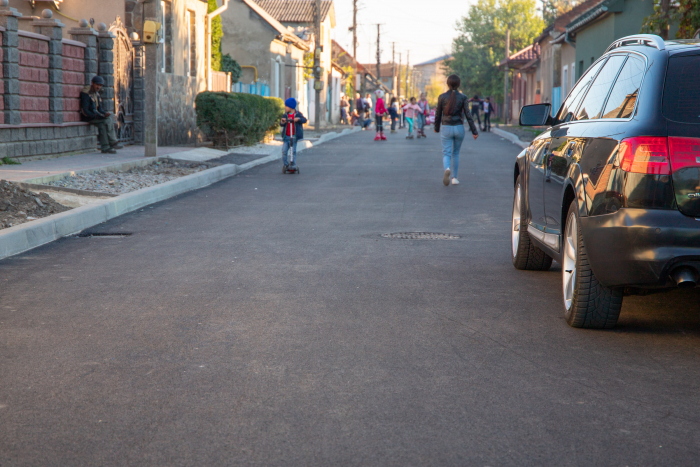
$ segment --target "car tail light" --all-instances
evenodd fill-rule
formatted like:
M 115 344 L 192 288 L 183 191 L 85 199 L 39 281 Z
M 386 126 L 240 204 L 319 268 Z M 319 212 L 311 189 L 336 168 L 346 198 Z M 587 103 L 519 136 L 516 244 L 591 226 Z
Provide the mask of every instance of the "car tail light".
M 668 137 L 669 154 L 672 171 L 675 172 L 688 167 L 700 167 L 700 138 Z
M 664 137 L 633 137 L 621 141 L 619 150 L 620 158 L 620 166 L 624 171 L 636 173 L 659 175 L 670 175 L 670 169 L 668 151 L 668 138 Z

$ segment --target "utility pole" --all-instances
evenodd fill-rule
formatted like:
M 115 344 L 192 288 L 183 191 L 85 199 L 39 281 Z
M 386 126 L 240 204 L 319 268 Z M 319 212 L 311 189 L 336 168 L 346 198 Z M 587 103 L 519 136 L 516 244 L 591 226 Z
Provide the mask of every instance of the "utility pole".
M 410 59 L 410 51 L 407 51 L 407 61 L 406 68 L 405 83 L 406 99 L 410 99 L 409 92 L 409 84 L 408 86 L 409 80 L 409 75 L 410 65 L 409 67 Z
M 321 91 L 323 87 L 321 64 L 320 60 L 322 51 L 321 44 L 322 40 L 321 35 L 321 0 L 315 0 L 314 16 L 315 36 L 314 65 L 314 73 L 315 79 L 314 83 L 315 95 L 315 130 L 320 131 L 321 111 Z
M 158 41 L 154 39 L 152 42 L 145 42 L 145 77 L 144 81 L 145 101 L 145 106 L 144 110 L 145 116 L 144 140 L 145 146 L 145 157 L 154 157 L 157 155 L 158 137 L 158 108 L 157 97 Z M 151 0 L 143 3 L 143 17 L 144 21 L 159 21 L 160 16 L 160 1 Z M 140 37 L 145 38 L 144 32 L 142 29 Z
M 399 64 L 398 71 L 397 84 L 398 92 L 397 97 L 400 98 L 401 96 L 401 79 L 400 75 L 402 59 L 402 55 L 400 51 L 399 54 Z
M 395 52 L 395 42 L 392 42 L 392 93 L 396 95 L 396 71 Z
M 352 28 L 353 32 L 353 49 L 354 71 L 354 75 L 355 83 L 354 88 L 357 88 L 358 71 L 357 62 L 357 4 L 357 0 L 353 0 L 353 24 Z M 362 92 L 362 81 L 360 78 L 360 87 L 359 91 Z M 358 93 L 358 88 L 354 90 Z
M 507 124 L 509 119 L 508 110 L 509 104 L 508 106 L 509 82 L 509 66 L 508 62 L 510 54 L 510 29 L 507 29 L 506 34 L 505 56 L 506 58 L 505 66 L 504 85 L 504 104 L 503 108 L 504 112 L 504 124 Z
M 377 24 L 377 53 L 376 57 L 377 61 L 376 67 L 377 71 L 377 79 L 380 84 L 381 82 L 381 69 L 380 65 L 381 59 L 380 36 L 380 28 L 381 24 Z

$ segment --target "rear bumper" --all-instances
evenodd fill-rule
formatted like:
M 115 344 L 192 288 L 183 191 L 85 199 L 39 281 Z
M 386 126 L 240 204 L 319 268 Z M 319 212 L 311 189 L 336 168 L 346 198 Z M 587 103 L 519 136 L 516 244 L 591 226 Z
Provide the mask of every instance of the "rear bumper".
M 610 287 L 618 286 L 663 287 L 674 285 L 669 276 L 669 271 L 681 264 L 690 264 L 700 269 L 700 221 L 674 210 L 622 209 L 613 214 L 580 218 L 584 242 L 591 267 L 597 279 L 604 285 Z

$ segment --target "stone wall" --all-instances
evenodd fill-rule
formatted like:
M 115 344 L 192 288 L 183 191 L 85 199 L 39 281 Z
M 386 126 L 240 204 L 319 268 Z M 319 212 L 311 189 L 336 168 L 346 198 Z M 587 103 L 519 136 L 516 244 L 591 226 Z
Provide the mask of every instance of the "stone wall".
M 20 113 L 21 123 L 49 123 L 49 38 L 38 34 L 23 31 L 19 31 L 19 75 Z
M 79 42 L 63 39 L 63 90 L 64 104 L 63 109 L 64 111 L 63 122 L 80 122 L 80 107 L 79 96 L 81 91 L 86 84 L 85 69 L 85 45 Z
M 158 73 L 158 145 L 163 146 L 181 145 L 192 143 L 201 138 L 196 122 L 196 114 L 194 102 L 197 94 L 197 79 L 193 77 L 181 76 L 170 74 Z
M 51 10 L 43 10 L 42 17 L 29 20 L 35 32 L 18 30 L 19 12 L 7 6 L 7 1 L 0 0 L 0 32 L 2 36 L 0 51 L 1 74 L 0 91 L 0 157 L 23 158 L 43 158 L 95 150 L 97 145 L 96 129 L 79 119 L 79 92 L 88 78 L 87 58 L 94 57 L 94 48 L 87 43 L 63 39 L 63 24 L 53 18 Z M 96 35 L 84 21 L 82 25 L 88 35 Z

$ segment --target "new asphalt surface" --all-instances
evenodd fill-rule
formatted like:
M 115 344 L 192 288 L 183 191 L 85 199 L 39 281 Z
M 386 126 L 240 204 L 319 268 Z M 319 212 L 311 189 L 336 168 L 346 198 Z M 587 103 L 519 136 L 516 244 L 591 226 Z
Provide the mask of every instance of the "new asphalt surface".
M 282 175 L 279 162 L 260 166 L 212 186 L 110 221 L 93 230 L 103 233 L 133 233 L 126 237 L 71 237 L 0 262 L 0 466 L 379 466 L 468 465 L 483 466 L 700 465 L 700 289 L 626 298 L 618 327 L 611 332 L 568 328 L 563 319 L 559 264 L 547 272 L 516 272 L 509 259 L 513 161 L 520 149 L 490 133 L 464 143 L 458 187 L 443 187 L 439 141 L 433 132 L 427 140 L 411 141 L 392 134 L 388 142 L 374 143 L 369 132 L 343 137 L 299 154 L 300 175 Z M 460 240 L 406 240 L 382 238 L 380 234 L 409 231 L 460 234 Z

